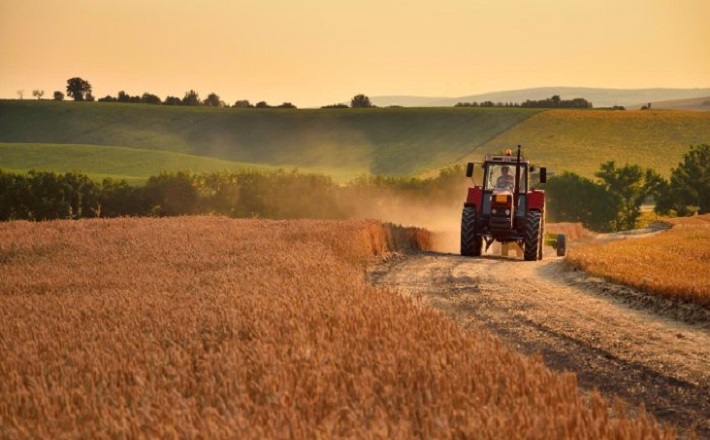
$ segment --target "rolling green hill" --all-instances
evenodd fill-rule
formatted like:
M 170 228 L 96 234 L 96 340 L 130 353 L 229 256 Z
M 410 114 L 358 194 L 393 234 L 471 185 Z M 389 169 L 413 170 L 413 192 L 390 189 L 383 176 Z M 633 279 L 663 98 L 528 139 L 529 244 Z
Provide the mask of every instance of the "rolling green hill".
M 569 170 L 591 178 L 601 163 L 611 160 L 650 167 L 667 176 L 693 144 L 710 143 L 710 112 L 670 111 L 550 110 L 546 111 L 508 108 L 387 108 L 361 109 L 249 109 L 154 106 L 133 104 L 0 100 L 0 168 L 20 171 L 33 168 L 57 171 L 75 171 L 98 176 L 127 176 L 131 179 L 141 179 L 164 170 L 189 169 L 196 171 L 261 166 L 294 168 L 327 174 L 342 182 L 362 174 L 419 175 L 453 163 L 482 159 L 483 155 L 522 144 L 525 154 L 535 162 L 557 172 Z
M 90 145 L 0 143 L 0 168 L 12 172 L 24 172 L 31 169 L 56 172 L 80 172 L 98 180 L 108 177 L 116 179 L 124 179 L 130 182 L 140 182 L 167 170 L 190 170 L 197 173 L 230 170 L 237 170 L 246 168 L 259 170 L 270 168 L 262 165 L 247 164 L 165 151 L 145 150 L 123 147 L 94 146 Z
M 703 143 L 710 144 L 710 112 L 674 111 L 549 110 L 535 115 L 481 146 L 468 156 L 466 160 L 480 160 L 485 153 L 492 153 L 522 143 L 524 153 L 536 162 L 558 172 L 568 170 L 591 178 L 603 162 L 614 160 L 619 166 L 628 163 L 652 168 L 667 178 L 672 167 L 676 167 L 690 146 Z
M 321 170 L 338 175 L 358 175 L 364 173 L 399 175 L 415 175 L 451 162 L 538 112 L 534 110 L 508 109 L 463 109 L 457 108 L 423 109 L 402 108 L 289 110 L 285 109 L 249 109 L 154 106 L 137 104 L 0 100 L 0 142 L 39 144 L 43 143 L 123 147 L 174 152 L 247 163 Z

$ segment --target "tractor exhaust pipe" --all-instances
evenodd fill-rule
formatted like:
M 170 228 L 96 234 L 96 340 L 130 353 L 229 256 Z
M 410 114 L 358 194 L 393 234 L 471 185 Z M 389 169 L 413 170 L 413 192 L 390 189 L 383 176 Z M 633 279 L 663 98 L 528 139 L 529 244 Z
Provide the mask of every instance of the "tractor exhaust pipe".
M 518 145 L 517 150 L 516 168 L 515 177 L 514 205 L 513 205 L 516 210 L 518 206 L 520 187 L 519 189 L 520 183 L 520 174 L 521 152 L 521 145 Z

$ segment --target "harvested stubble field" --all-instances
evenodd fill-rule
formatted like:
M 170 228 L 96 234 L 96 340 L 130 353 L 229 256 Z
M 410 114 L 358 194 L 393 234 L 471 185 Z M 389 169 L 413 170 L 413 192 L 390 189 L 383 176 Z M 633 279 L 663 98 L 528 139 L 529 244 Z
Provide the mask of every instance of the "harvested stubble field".
M 629 235 L 619 240 L 608 241 L 602 240 L 588 246 L 582 246 L 571 249 L 567 258 L 570 263 L 594 275 L 668 298 L 689 301 L 710 309 L 710 231 L 710 213 L 700 216 L 670 219 L 663 221 L 671 225 L 669 230 L 637 237 Z
M 36 223 L 14 222 L 0 225 L 0 438 L 87 438 L 528 438 L 670 438 L 674 436 L 643 414 L 628 418 L 619 405 L 612 412 L 598 394 L 587 400 L 578 391 L 574 374 L 551 373 L 539 359 L 520 356 L 484 331 L 465 330 L 436 311 L 391 290 L 366 284 L 363 265 L 374 256 L 408 248 L 426 248 L 428 237 L 424 231 L 399 229 L 373 222 L 275 221 L 242 220 L 208 217 L 164 219 L 125 219 Z

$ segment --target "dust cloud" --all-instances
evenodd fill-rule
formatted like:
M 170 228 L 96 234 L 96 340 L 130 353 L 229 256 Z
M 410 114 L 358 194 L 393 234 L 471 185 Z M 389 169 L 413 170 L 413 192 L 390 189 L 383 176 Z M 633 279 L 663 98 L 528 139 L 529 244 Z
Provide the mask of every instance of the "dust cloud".
M 385 192 L 385 194 L 374 195 L 351 201 L 353 207 L 352 212 L 352 218 L 368 218 L 410 227 L 417 227 L 426 229 L 434 234 L 433 251 L 447 253 L 458 253 L 460 249 L 460 233 L 461 211 L 465 198 L 466 192 L 459 190 L 452 191 L 444 197 L 428 197 L 415 194 L 409 194 L 394 190 Z

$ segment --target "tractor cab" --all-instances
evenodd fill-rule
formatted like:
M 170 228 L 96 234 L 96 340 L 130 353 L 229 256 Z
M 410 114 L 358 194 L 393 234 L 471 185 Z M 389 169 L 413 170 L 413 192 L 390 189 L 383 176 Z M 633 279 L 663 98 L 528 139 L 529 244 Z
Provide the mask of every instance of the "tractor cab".
M 485 169 L 487 176 L 484 177 L 484 189 L 497 192 L 506 191 L 511 193 L 515 192 L 515 178 L 516 172 L 514 163 L 513 165 L 493 163 L 489 163 Z M 527 189 L 527 178 L 523 177 L 518 186 L 522 186 L 520 191 L 525 192 Z M 526 175 L 526 169 L 521 169 L 520 171 L 522 176 Z
M 528 186 L 528 180 L 529 163 L 523 156 L 513 156 L 511 150 L 507 150 L 504 155 L 486 155 L 483 165 L 483 179 L 482 186 L 476 186 L 470 189 L 469 199 L 467 203 L 476 205 L 482 217 L 490 217 L 492 221 L 488 226 L 503 240 L 502 233 L 516 227 L 521 222 L 525 221 Z

